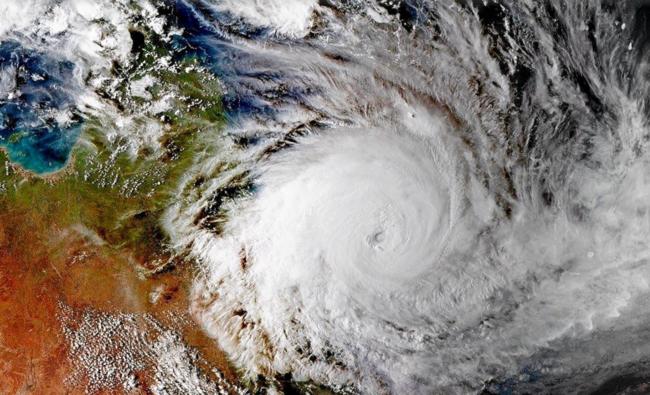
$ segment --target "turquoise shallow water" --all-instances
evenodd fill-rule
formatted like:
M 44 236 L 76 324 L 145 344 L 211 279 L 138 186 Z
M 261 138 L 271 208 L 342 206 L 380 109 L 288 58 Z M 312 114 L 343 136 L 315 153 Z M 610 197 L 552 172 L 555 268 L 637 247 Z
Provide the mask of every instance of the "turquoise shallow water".
M 35 129 L 17 132 L 11 136 L 19 135 L 20 137 L 14 138 L 10 137 L 0 142 L 0 146 L 4 148 L 8 155 L 10 161 L 19 165 L 25 169 L 37 174 L 45 174 L 55 172 L 63 168 L 68 161 L 69 156 L 72 149 L 77 140 L 81 130 L 81 125 L 79 124 L 65 129 L 53 128 L 55 129 Z

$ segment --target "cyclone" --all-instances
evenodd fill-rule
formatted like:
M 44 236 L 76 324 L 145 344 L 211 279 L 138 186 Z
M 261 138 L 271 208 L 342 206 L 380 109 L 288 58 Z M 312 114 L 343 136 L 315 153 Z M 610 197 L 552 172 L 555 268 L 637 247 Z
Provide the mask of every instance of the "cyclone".
M 300 277 L 301 265 L 310 271 L 322 263 L 329 268 L 337 283 L 344 284 L 350 294 L 362 287 L 374 296 L 365 301 L 371 305 L 373 297 L 387 293 L 409 294 L 407 288 L 417 283 L 417 279 L 428 274 L 443 257 L 462 208 L 462 185 L 453 162 L 427 140 L 390 131 L 363 131 L 345 130 L 328 137 L 314 136 L 301 144 L 265 172 L 260 181 L 264 189 L 263 196 L 258 202 L 261 213 L 276 213 L 272 216 L 261 218 L 260 224 L 264 229 L 261 234 L 277 235 L 254 249 L 263 257 L 272 256 L 275 263 L 271 267 L 285 267 L 290 278 L 293 271 Z M 302 246 L 295 257 L 292 245 Z
M 340 359 L 346 375 L 368 374 L 377 376 L 366 384 L 378 391 L 387 384 L 379 376 L 387 373 L 397 357 L 396 350 L 418 352 L 418 347 L 425 347 L 427 337 L 443 331 L 445 321 L 457 316 L 470 320 L 481 297 L 492 286 L 487 278 L 475 278 L 454 255 L 455 248 L 473 243 L 468 227 L 472 221 L 463 166 L 444 140 L 445 131 L 430 125 L 421 125 L 432 129 L 427 137 L 407 130 L 343 129 L 323 135 L 308 135 L 259 170 L 257 198 L 244 209 L 247 214 L 233 225 L 236 238 L 227 242 L 232 246 L 213 246 L 214 252 L 225 248 L 220 267 L 211 272 L 208 284 L 222 284 L 235 274 L 254 284 L 254 289 L 242 288 L 236 292 L 250 293 L 245 298 L 275 305 L 270 310 L 248 310 L 253 306 L 224 304 L 222 299 L 237 298 L 230 292 L 218 292 L 214 302 L 205 314 L 220 317 L 215 323 L 227 337 L 250 336 L 250 342 L 233 343 L 233 347 L 247 347 L 259 341 L 257 331 L 270 331 L 272 340 L 285 347 L 297 338 L 306 350 L 286 349 L 284 359 L 265 362 L 271 364 L 305 364 L 303 375 L 317 374 L 318 365 L 333 364 L 331 360 Z M 382 354 L 353 355 L 351 347 L 363 353 L 381 343 Z M 417 348 L 405 341 L 405 333 L 420 337 Z M 372 372 L 361 372 L 360 359 L 368 359 L 372 366 Z M 242 322 L 251 322 L 251 328 L 241 330 Z M 275 338 L 276 333 L 287 333 L 286 337 Z
M 195 309 L 226 349 L 239 356 L 242 363 L 256 373 L 291 372 L 298 379 L 313 379 L 339 389 L 354 388 L 379 393 L 405 388 L 418 393 L 433 385 L 428 376 L 434 365 L 421 363 L 432 355 L 437 337 L 443 338 L 454 328 L 476 325 L 490 296 L 503 278 L 502 267 L 469 256 L 468 250 L 484 251 L 477 238 L 479 228 L 487 226 L 474 211 L 489 206 L 484 196 L 473 194 L 467 168 L 443 122 L 412 121 L 416 129 L 360 129 L 344 128 L 302 137 L 291 147 L 256 170 L 256 197 L 238 210 L 246 214 L 234 218 L 225 233 L 229 235 L 203 250 L 212 264 L 206 277 L 195 286 Z
M 636 4 L 618 5 L 552 0 L 541 6 L 530 2 L 414 1 L 298 2 L 286 3 L 178 2 L 186 39 L 195 53 L 223 82 L 229 152 L 199 160 L 178 188 L 183 199 L 166 211 L 164 222 L 174 247 L 198 261 L 191 297 L 191 313 L 254 388 L 282 391 L 287 382 L 349 394 L 590 393 L 621 377 L 647 382 L 646 366 L 650 352 L 644 333 L 650 321 L 646 303 L 650 288 L 647 241 L 650 230 L 647 179 L 647 85 L 644 75 L 646 9 Z

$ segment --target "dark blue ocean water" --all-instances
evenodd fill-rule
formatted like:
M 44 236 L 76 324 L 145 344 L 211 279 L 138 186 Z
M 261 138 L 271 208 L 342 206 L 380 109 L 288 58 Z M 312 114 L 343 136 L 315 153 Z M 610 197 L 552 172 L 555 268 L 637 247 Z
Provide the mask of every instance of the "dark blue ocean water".
M 71 151 L 78 138 L 81 127 L 81 119 L 75 112 L 74 94 L 77 89 L 74 80 L 74 64 L 68 61 L 55 59 L 39 51 L 26 48 L 13 41 L 0 42 L 0 72 L 6 75 L 5 80 L 10 86 L 12 77 L 16 92 L 21 92 L 11 97 L 4 96 L 0 101 L 0 147 L 4 148 L 11 161 L 34 173 L 42 174 L 56 171 L 65 166 Z M 68 111 L 72 116 L 62 124 L 56 119 L 55 114 Z
M 75 65 L 69 61 L 58 59 L 38 49 L 27 48 L 15 41 L 0 42 L 0 73 L 14 74 L 16 91 L 21 93 L 13 97 L 0 99 L 0 145 L 8 154 L 11 161 L 34 173 L 43 174 L 56 171 L 65 166 L 81 131 L 83 120 L 75 107 L 75 95 L 81 90 L 74 77 Z M 215 12 L 210 5 L 201 1 L 188 2 L 179 0 L 174 2 L 173 22 L 183 29 L 183 33 L 175 37 L 172 45 L 178 61 L 187 57 L 197 58 L 227 86 L 222 99 L 227 118 L 233 123 L 252 116 L 272 120 L 276 115 L 279 102 L 300 102 L 307 94 L 303 85 L 293 83 L 290 75 L 269 66 L 263 56 L 255 55 L 243 50 L 233 43 L 229 36 L 232 32 L 249 39 L 268 39 L 270 34 L 267 30 L 244 25 L 230 15 Z M 54 115 L 63 112 L 72 114 L 71 119 L 62 124 Z
M 0 42 L 0 73 L 15 73 L 15 89 L 21 94 L 10 98 L 0 99 L 0 145 L 8 154 L 11 161 L 34 173 L 42 174 L 56 171 L 64 167 L 79 136 L 83 121 L 75 106 L 75 95 L 81 90 L 74 77 L 75 65 L 69 61 L 58 59 L 38 49 L 27 48 L 15 41 Z M 179 0 L 174 2 L 173 23 L 182 28 L 184 33 L 175 36 L 172 45 L 178 61 L 187 57 L 197 58 L 227 86 L 222 98 L 227 118 L 233 123 L 249 117 L 272 119 L 276 116 L 278 104 L 302 102 L 304 97 L 314 92 L 306 92 L 304 85 L 292 82 L 291 74 L 268 66 L 274 61 L 267 61 L 262 54 L 252 54 L 233 43 L 230 36 L 233 32 L 248 39 L 271 39 L 266 29 L 248 26 L 230 15 L 216 12 L 209 4 L 202 1 L 189 2 Z M 54 114 L 68 111 L 73 117 L 63 124 L 55 119 Z
M 277 114 L 280 104 L 303 102 L 305 97 L 316 92 L 310 92 L 290 70 L 277 68 L 277 59 L 267 59 L 265 53 L 253 53 L 234 42 L 232 35 L 245 39 L 262 41 L 269 40 L 281 40 L 273 37 L 268 29 L 248 25 L 227 13 L 217 12 L 211 4 L 201 0 L 191 1 L 180 0 L 175 1 L 174 15 L 176 24 L 183 29 L 182 35 L 176 36 L 174 41 L 176 49 L 181 56 L 190 56 L 198 58 L 204 66 L 217 76 L 227 89 L 223 93 L 223 103 L 227 118 L 232 124 L 249 117 L 259 117 L 265 119 L 273 119 Z

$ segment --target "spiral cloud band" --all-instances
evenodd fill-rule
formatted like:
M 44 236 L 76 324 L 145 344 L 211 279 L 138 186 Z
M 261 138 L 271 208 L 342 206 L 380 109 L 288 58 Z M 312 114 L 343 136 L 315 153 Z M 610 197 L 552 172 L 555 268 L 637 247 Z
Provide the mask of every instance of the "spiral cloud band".
M 462 256 L 475 241 L 472 226 L 479 222 L 473 214 L 463 165 L 447 146 L 442 130 L 433 130 L 425 136 L 407 131 L 344 129 L 302 138 L 293 148 L 275 157 L 260 170 L 258 191 L 243 215 L 233 219 L 229 235 L 205 251 L 213 263 L 207 276 L 197 287 L 197 308 L 211 330 L 230 351 L 244 359 L 252 358 L 260 372 L 286 371 L 342 387 L 363 378 L 368 390 L 379 391 L 397 383 L 400 388 L 415 388 L 413 382 L 424 379 L 431 366 L 418 366 L 417 360 L 431 353 L 432 339 L 442 335 L 453 325 L 468 325 L 477 317 L 501 273 L 488 265 L 473 268 Z M 380 377 L 391 374 L 399 383 L 387 381 Z

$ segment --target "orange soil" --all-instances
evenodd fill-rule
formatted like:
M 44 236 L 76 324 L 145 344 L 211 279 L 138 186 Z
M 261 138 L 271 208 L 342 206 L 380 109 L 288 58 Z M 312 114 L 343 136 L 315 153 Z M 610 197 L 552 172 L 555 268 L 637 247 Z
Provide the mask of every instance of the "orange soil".
M 216 346 L 192 321 L 187 312 L 190 270 L 176 271 L 148 278 L 138 275 L 134 261 L 128 251 L 116 251 L 106 246 L 97 245 L 75 230 L 58 228 L 50 219 L 33 209 L 28 212 L 0 214 L 0 394 L 69 394 L 84 393 L 85 385 L 75 388 L 64 382 L 75 367 L 68 358 L 67 347 L 57 315 L 61 302 L 79 311 L 89 308 L 110 313 L 149 313 L 164 325 L 177 329 L 188 345 L 197 349 L 209 365 L 220 368 L 229 380 L 237 380 L 223 354 Z M 162 296 L 155 305 L 149 301 L 151 290 L 163 286 Z M 145 383 L 148 372 L 138 372 Z

